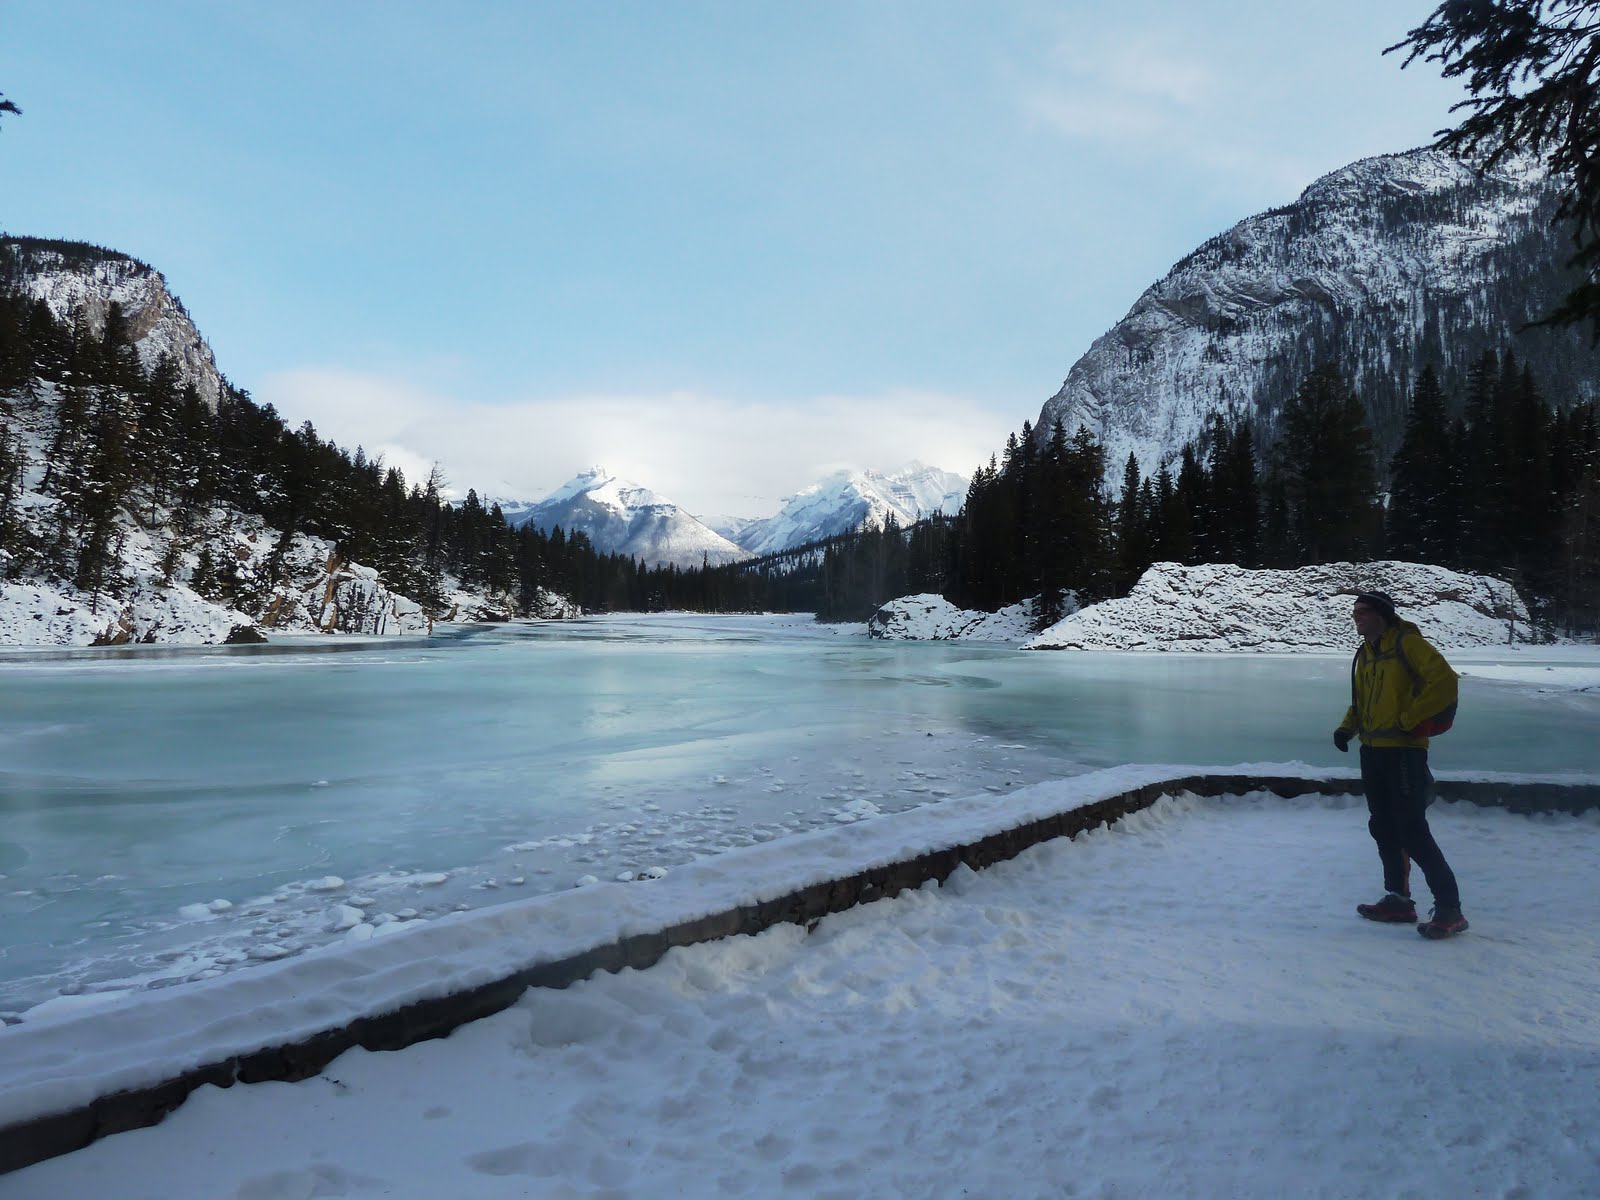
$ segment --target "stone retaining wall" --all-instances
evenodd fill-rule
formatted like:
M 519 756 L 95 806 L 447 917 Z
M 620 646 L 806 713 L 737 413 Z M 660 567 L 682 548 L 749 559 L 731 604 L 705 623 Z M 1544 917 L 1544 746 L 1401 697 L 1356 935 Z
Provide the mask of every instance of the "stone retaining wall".
M 564 988 L 597 972 L 653 966 L 670 948 L 760 931 L 780 923 L 809 924 L 829 914 L 942 880 L 963 864 L 975 871 L 1012 858 L 1036 844 L 1110 823 L 1179 791 L 1218 797 L 1265 790 L 1286 798 L 1310 794 L 1345 795 L 1353 791 L 1353 781 L 1202 773 L 1153 783 L 982 839 L 805 888 L 763 903 L 739 907 L 532 966 L 491 984 L 414 1004 L 319 1033 L 311 1038 L 225 1059 L 152 1086 L 106 1095 L 85 1106 L 0 1128 L 0 1175 L 83 1147 L 103 1136 L 156 1124 L 201 1086 L 309 1079 L 348 1049 L 394 1050 L 448 1034 L 461 1025 L 509 1008 L 528 987 Z M 1439 781 L 1440 799 L 1506 807 L 1513 811 L 1578 813 L 1600 807 L 1600 785 Z

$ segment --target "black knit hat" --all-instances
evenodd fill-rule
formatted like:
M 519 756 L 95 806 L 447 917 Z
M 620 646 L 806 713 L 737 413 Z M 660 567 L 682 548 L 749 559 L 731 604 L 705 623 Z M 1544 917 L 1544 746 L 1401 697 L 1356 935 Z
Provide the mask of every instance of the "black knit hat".
M 1365 604 L 1379 612 L 1390 625 L 1398 623 L 1399 619 L 1394 601 L 1390 595 L 1381 591 L 1365 591 L 1355 595 L 1355 602 Z

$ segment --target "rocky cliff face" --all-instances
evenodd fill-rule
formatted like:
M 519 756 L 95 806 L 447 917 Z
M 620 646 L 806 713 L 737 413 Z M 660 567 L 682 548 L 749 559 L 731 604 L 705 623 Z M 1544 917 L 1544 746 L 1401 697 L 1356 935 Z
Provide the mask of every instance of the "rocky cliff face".
M 1549 223 L 1556 203 L 1552 182 L 1532 160 L 1509 163 L 1486 175 L 1443 153 L 1421 150 L 1360 161 L 1314 182 L 1294 204 L 1249 218 L 1200 246 L 1141 296 L 1130 311 L 1073 365 L 1060 391 L 1043 405 L 1038 426 L 1043 434 L 1058 417 L 1071 434 L 1081 423 L 1101 437 L 1108 447 L 1108 474 L 1118 477 L 1131 450 L 1148 473 L 1198 435 L 1214 412 L 1249 416 L 1270 445 L 1276 410 L 1312 368 L 1327 361 L 1339 365 L 1368 407 L 1382 453 L 1396 446 L 1415 377 L 1432 364 L 1450 391 L 1460 389 L 1466 371 L 1485 349 L 1511 349 L 1534 366 L 1553 400 L 1600 391 L 1600 364 L 1581 331 L 1511 333 L 1546 312 L 1571 283 L 1564 267 L 1571 243 Z
M 175 359 L 184 382 L 192 382 L 209 408 L 216 408 L 223 384 L 210 348 L 178 298 L 170 292 L 161 273 L 129 256 L 78 243 L 54 242 L 29 238 L 0 238 L 0 283 L 46 303 L 59 319 L 83 321 L 97 336 L 103 331 L 111 304 L 120 303 L 144 366 L 148 369 L 165 353 Z

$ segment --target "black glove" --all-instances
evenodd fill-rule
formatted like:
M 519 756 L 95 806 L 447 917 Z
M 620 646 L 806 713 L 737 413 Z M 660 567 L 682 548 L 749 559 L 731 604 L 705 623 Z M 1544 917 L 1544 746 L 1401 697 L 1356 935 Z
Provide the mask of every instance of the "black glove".
M 1341 728 L 1335 730 L 1333 734 L 1333 741 L 1338 750 L 1342 752 L 1347 752 L 1352 735 L 1351 731 Z

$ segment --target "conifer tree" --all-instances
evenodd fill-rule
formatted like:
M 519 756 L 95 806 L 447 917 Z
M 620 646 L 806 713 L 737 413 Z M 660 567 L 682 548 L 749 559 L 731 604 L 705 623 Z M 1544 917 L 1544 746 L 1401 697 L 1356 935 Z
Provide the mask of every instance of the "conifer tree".
M 1183 554 L 1179 561 L 1190 565 L 1208 560 L 1210 553 L 1210 543 L 1208 483 L 1192 442 L 1184 445 L 1180 458 L 1180 466 L 1175 487 L 1175 499 L 1171 518 L 1174 523 L 1172 534 L 1174 543 L 1182 548 Z
M 1364 408 L 1334 367 L 1324 365 L 1313 370 L 1281 412 L 1277 468 L 1285 490 L 1291 539 L 1300 562 L 1313 563 L 1365 558 L 1371 551 L 1378 526 L 1374 454 Z
M 1116 588 L 1119 594 L 1126 593 L 1150 565 L 1151 556 L 1148 508 L 1144 500 L 1147 484 L 1141 477 L 1137 458 L 1131 451 L 1124 466 L 1121 493 L 1115 512 Z
M 1082 603 L 1097 602 L 1113 594 L 1113 561 L 1111 543 L 1111 506 L 1103 485 L 1106 466 L 1104 448 L 1085 426 L 1081 425 L 1070 441 L 1066 460 L 1068 489 L 1073 501 L 1069 531 L 1071 540 L 1069 554 L 1074 569 L 1066 577 Z
M 1391 463 L 1391 488 L 1387 528 L 1391 553 L 1402 559 L 1444 565 L 1454 560 L 1458 513 L 1455 501 L 1455 452 L 1451 444 L 1444 396 L 1432 366 L 1424 369 L 1415 386 L 1400 445 Z
M 1455 489 L 1459 507 L 1458 561 L 1474 569 L 1484 569 L 1503 560 L 1505 548 L 1501 543 L 1503 514 L 1507 504 L 1503 409 L 1505 400 L 1501 384 L 1502 374 L 1499 358 L 1495 351 L 1485 351 L 1470 371 L 1461 420 L 1461 438 L 1454 442 L 1456 468 Z
M 1548 532 L 1558 521 L 1558 504 L 1552 476 L 1551 413 L 1529 366 L 1524 364 L 1517 386 L 1511 414 L 1509 436 L 1511 450 L 1509 487 L 1513 496 L 1510 540 L 1518 563 L 1531 584 L 1542 593 L 1547 593 L 1555 558 Z
M 1543 159 L 1559 187 L 1559 201 L 1551 221 L 1569 228 L 1575 252 L 1569 262 L 1582 278 L 1544 322 L 1557 325 L 1588 323 L 1595 341 L 1600 341 L 1600 136 L 1600 70 L 1600 0 L 1445 0 L 1401 42 L 1384 51 L 1407 50 L 1403 68 L 1418 59 L 1439 64 L 1444 77 L 1463 79 L 1471 95 L 1453 107 L 1469 114 L 1453 129 L 1440 132 L 1436 147 L 1481 161 L 1484 168 L 1528 151 Z
M 17 579 L 28 564 L 24 525 L 17 508 L 17 501 L 20 490 L 23 455 L 19 437 L 12 431 L 8 405 L 0 399 L 0 580 Z
M 420 561 L 417 579 L 419 603 L 431 611 L 436 610 L 443 602 L 443 577 L 446 549 L 443 538 L 445 507 L 442 495 L 445 479 L 437 462 L 431 469 L 418 503 L 419 519 L 417 523 L 420 543 L 417 549 Z
M 1059 621 L 1065 613 L 1065 594 L 1075 574 L 1073 558 L 1079 551 L 1073 525 L 1079 518 L 1080 500 L 1073 492 L 1077 483 L 1072 468 L 1073 451 L 1067 440 L 1063 424 L 1058 418 L 1052 425 L 1049 440 L 1035 461 L 1030 522 L 1032 533 L 1027 548 L 1033 563 L 1029 590 L 1038 597 L 1037 628 L 1042 629 Z
M 1242 419 L 1235 424 L 1221 468 L 1229 501 L 1225 516 L 1230 531 L 1232 562 L 1242 566 L 1253 567 L 1259 563 L 1262 520 L 1260 486 L 1254 439 L 1249 421 Z
M 1190 549 L 1187 534 L 1187 522 L 1181 518 L 1178 508 L 1175 485 L 1168 464 L 1163 461 L 1159 466 L 1154 480 L 1151 509 L 1152 547 L 1153 561 L 1180 562 L 1186 558 Z

